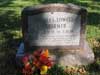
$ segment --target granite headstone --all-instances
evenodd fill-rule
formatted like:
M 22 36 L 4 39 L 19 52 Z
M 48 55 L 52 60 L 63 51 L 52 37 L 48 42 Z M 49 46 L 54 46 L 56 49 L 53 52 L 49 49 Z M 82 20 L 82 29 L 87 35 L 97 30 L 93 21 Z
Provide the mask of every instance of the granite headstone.
M 41 5 L 32 7 L 28 7 L 23 10 L 22 15 L 22 27 L 25 51 L 25 52 L 29 52 L 31 49 L 40 48 L 48 48 L 52 58 L 58 63 L 64 66 L 65 65 L 78 65 L 87 64 L 94 61 L 94 55 L 92 51 L 85 40 L 85 31 L 86 21 L 87 13 L 86 9 L 83 8 L 76 5 L 70 4 L 47 4 L 45 5 Z

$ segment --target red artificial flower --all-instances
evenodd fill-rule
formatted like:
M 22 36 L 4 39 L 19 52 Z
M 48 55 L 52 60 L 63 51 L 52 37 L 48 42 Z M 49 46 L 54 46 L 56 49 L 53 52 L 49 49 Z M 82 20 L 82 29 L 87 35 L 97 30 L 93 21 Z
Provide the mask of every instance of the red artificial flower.
M 23 74 L 26 75 L 32 75 L 33 73 L 32 69 L 27 69 L 23 68 Z
M 39 60 L 41 64 L 42 62 L 42 65 L 47 65 L 45 66 L 51 67 L 52 66 L 52 62 L 49 58 L 48 55 L 49 57 L 48 49 L 47 49 L 41 54 Z
M 29 55 L 25 55 L 22 59 L 22 61 L 24 64 L 28 62 L 29 58 Z
M 49 57 L 49 53 L 47 48 L 46 50 L 44 50 L 41 54 L 41 56 Z
M 25 64 L 23 69 L 23 73 L 26 75 L 32 75 L 33 73 L 32 67 L 29 62 Z
M 38 61 L 33 61 L 33 65 L 34 65 L 38 68 L 40 68 L 40 64 L 41 65 L 39 61 L 37 60 Z
M 42 51 L 42 49 L 34 51 L 33 56 L 35 57 L 39 57 Z
M 24 67 L 26 68 L 24 69 L 31 69 L 32 68 L 29 62 L 27 62 Z
M 48 62 L 46 65 L 49 67 L 47 68 L 51 68 L 52 64 L 53 65 L 52 61 Z
M 33 67 L 40 70 L 42 74 L 43 73 L 46 73 L 47 71 L 47 69 L 51 68 L 52 64 L 53 66 L 52 60 L 49 59 L 49 54 L 48 49 L 42 50 L 44 49 L 42 49 L 34 51 L 32 55 L 25 55 L 22 59 L 22 61 L 24 65 L 23 69 L 23 73 L 26 75 L 32 75 L 34 70 L 33 69 L 32 71 Z M 44 68 L 44 69 L 43 70 L 43 68 Z

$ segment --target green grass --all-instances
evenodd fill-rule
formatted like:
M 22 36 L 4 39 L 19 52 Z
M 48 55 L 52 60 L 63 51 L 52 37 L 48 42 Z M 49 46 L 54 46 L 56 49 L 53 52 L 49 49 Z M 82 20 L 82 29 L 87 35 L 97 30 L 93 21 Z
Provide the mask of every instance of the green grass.
M 11 65 L 16 63 L 14 61 L 16 51 L 19 45 L 19 44 L 22 40 L 21 28 L 20 19 L 22 9 L 27 6 L 32 6 L 37 4 L 54 3 L 72 3 L 85 7 L 88 11 L 88 17 L 86 31 L 87 34 L 86 37 L 89 42 L 89 43 L 93 49 L 93 50 L 95 54 L 95 61 L 94 63 L 87 66 L 87 69 L 90 74 L 91 75 L 99 75 L 100 67 L 99 69 L 100 65 L 100 45 L 99 45 L 95 45 L 99 43 L 100 44 L 100 2 L 99 0 L 0 0 L 0 74 L 3 75 L 3 74 L 6 75 L 17 75 L 17 72 L 15 68 L 17 66 Z M 94 43 L 96 42 L 96 44 Z

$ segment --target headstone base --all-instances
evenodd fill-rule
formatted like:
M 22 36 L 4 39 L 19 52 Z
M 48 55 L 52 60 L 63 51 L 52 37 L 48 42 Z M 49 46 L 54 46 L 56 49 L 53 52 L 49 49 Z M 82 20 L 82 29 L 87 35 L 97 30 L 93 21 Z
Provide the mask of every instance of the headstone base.
M 59 53 L 58 54 L 56 50 L 56 55 L 54 51 L 54 56 L 52 53 L 51 58 L 52 58 L 56 61 L 55 62 L 63 66 L 69 66 L 82 65 L 87 65 L 93 62 L 94 60 L 94 54 L 92 50 L 89 46 L 87 42 L 85 40 L 84 43 L 85 41 L 84 48 L 83 50 L 69 50 L 63 53 L 65 54 L 60 53 L 62 52 Z M 24 49 L 24 45 L 22 42 L 17 52 L 16 57 L 17 61 L 16 59 L 17 63 L 19 63 L 19 59 L 23 56 L 24 56 L 25 52 Z
M 94 54 L 92 50 L 89 46 L 87 42 L 85 40 L 84 43 L 85 41 L 84 48 L 83 50 L 77 50 L 69 51 L 67 54 L 67 51 L 65 55 L 60 57 L 58 61 L 58 63 L 62 65 L 62 66 L 69 65 L 73 66 L 78 65 L 87 65 L 91 63 L 93 63 L 94 59 Z

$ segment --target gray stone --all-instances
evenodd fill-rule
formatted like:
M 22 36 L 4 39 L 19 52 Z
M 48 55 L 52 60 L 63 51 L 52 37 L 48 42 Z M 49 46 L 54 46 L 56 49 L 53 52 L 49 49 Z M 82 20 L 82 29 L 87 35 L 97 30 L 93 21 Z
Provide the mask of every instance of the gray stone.
M 46 5 L 41 5 L 34 7 L 28 7 L 23 10 L 22 15 L 22 27 L 23 33 L 24 45 L 24 49 L 22 48 L 19 49 L 16 56 L 18 57 L 21 56 L 26 52 L 30 52 L 30 50 L 34 50 L 36 48 L 48 48 L 50 53 L 50 57 L 55 60 L 56 63 L 58 63 L 63 66 L 72 65 L 86 65 L 93 62 L 94 60 L 94 55 L 91 48 L 89 46 L 87 42 L 83 40 L 86 40 L 85 34 L 85 30 L 86 22 L 87 13 L 86 9 L 83 8 L 76 5 L 70 4 L 48 4 Z
M 41 5 L 34 7 L 28 7 L 23 10 L 22 15 L 22 26 L 24 42 L 25 47 L 25 51 L 27 51 L 28 52 L 30 47 L 46 48 L 51 49 L 51 48 L 55 50 L 56 49 L 70 49 L 68 50 L 75 49 L 82 49 L 84 44 L 83 41 L 85 37 L 84 36 L 85 32 L 85 28 L 87 13 L 86 9 L 85 9 L 73 4 L 60 4 L 56 3 L 58 4 L 51 4 Z
M 92 50 L 89 46 L 87 42 L 85 40 L 84 43 L 85 41 L 84 49 L 82 50 L 67 50 L 66 53 L 65 51 L 63 55 L 61 52 L 54 51 L 56 52 L 52 51 L 54 52 L 49 52 L 51 53 L 50 58 L 51 56 L 51 59 L 55 60 L 55 62 L 65 67 L 65 66 L 69 66 L 82 65 L 87 65 L 91 63 L 93 63 L 94 59 L 94 54 Z M 17 61 L 18 63 L 18 59 L 19 59 L 24 56 L 25 52 L 24 45 L 22 42 L 19 47 L 16 55 Z
M 91 63 L 93 63 L 94 59 L 94 54 L 92 50 L 89 46 L 87 42 L 85 40 L 84 43 L 85 41 L 84 49 L 82 50 L 71 50 L 67 51 L 63 54 L 60 56 L 56 56 L 56 54 L 50 56 L 53 57 L 56 62 L 57 63 L 58 63 L 63 66 L 67 66 L 72 65 L 70 66 L 81 65 L 87 65 Z

